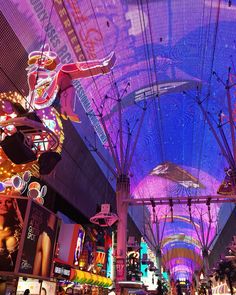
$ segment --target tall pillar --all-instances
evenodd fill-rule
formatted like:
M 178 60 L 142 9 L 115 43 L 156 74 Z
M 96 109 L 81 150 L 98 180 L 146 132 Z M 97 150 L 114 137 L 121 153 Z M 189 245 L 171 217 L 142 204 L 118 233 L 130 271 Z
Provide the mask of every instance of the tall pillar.
M 208 279 L 209 273 L 209 264 L 208 253 L 208 249 L 204 247 L 202 250 L 203 259 L 203 263 L 204 275 L 206 279 Z
M 203 258 L 203 263 L 204 275 L 206 282 L 206 286 L 208 290 L 208 295 L 212 294 L 211 283 L 209 275 L 209 261 L 208 248 L 206 247 L 207 248 L 203 248 L 202 252 Z
M 193 277 L 195 282 L 195 290 L 198 290 L 200 286 L 200 273 L 199 275 L 198 271 L 196 271 L 193 273 Z
M 128 206 L 128 202 L 122 202 L 127 199 L 130 198 L 130 178 L 125 175 L 120 175 L 117 179 L 116 190 L 117 212 L 119 219 L 118 218 L 117 235 L 117 240 L 116 263 L 116 283 L 120 281 L 122 281 L 126 280 L 126 263 L 127 241 L 127 228 Z
M 160 246 L 158 246 L 156 250 L 156 258 L 158 273 L 159 278 L 162 279 L 161 267 L 162 265 L 162 255 Z

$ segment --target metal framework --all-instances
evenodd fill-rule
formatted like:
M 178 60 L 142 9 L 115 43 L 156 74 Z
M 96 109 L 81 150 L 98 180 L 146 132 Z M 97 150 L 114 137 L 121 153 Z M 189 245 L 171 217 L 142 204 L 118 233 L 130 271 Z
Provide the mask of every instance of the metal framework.
M 10 119 L 3 122 L 0 122 L 0 126 L 1 128 L 6 127 L 11 125 L 15 126 L 17 130 L 21 132 L 24 136 L 26 141 L 32 146 L 32 150 L 39 155 L 40 154 L 45 152 L 46 151 L 54 151 L 58 148 L 59 144 L 59 140 L 56 134 L 42 123 L 29 119 L 25 117 L 15 117 L 17 118 Z
M 131 205 L 153 205 L 157 206 L 164 205 L 170 205 L 168 206 L 172 207 L 175 205 L 180 205 L 185 204 L 183 205 L 191 206 L 191 204 L 205 204 L 208 206 L 212 203 L 232 203 L 236 202 L 236 195 L 230 195 L 224 196 L 220 195 L 217 195 L 213 196 L 197 196 L 191 197 L 179 196 L 175 198 L 171 197 L 171 198 L 166 197 L 160 198 L 142 198 L 134 199 L 134 198 L 124 200 L 124 202 L 128 203 Z
M 117 228 L 116 272 L 117 294 L 119 294 L 119 281 L 126 280 L 126 263 L 127 241 L 127 229 L 128 203 L 124 201 L 130 199 L 130 170 L 141 129 L 144 120 L 145 112 L 147 108 L 145 99 L 142 106 L 138 106 L 141 108 L 142 112 L 140 119 L 136 121 L 137 127 L 136 132 L 134 132 L 135 127 L 131 128 L 129 122 L 125 121 L 127 125 L 127 138 L 125 138 L 124 133 L 122 106 L 122 99 L 127 92 L 127 88 L 131 85 L 128 82 L 121 94 L 118 89 L 117 83 L 114 83 L 114 98 L 107 95 L 104 98 L 104 102 L 98 107 L 94 99 L 93 101 L 97 112 L 96 116 L 99 118 L 107 139 L 107 145 L 112 157 L 114 164 L 115 170 L 98 150 L 96 144 L 93 144 L 86 138 L 91 151 L 95 152 L 111 172 L 116 179 L 116 193 L 117 213 L 119 218 Z M 103 113 L 105 102 L 110 99 L 116 102 L 118 107 L 118 120 L 117 143 L 114 143 L 112 136 L 107 127 L 104 112 Z M 87 116 L 91 116 L 95 114 L 88 113 Z M 131 140 L 132 136 L 134 139 L 133 143 Z
M 122 123 L 122 99 L 129 84 L 128 84 L 121 96 L 115 82 L 116 98 L 106 96 L 104 100 L 104 104 L 99 107 L 96 104 L 94 100 L 93 101 L 96 107 L 97 113 L 107 138 L 107 142 L 114 164 L 115 170 L 93 144 L 87 140 L 91 151 L 95 152 L 110 170 L 117 180 L 116 192 L 117 196 L 117 210 L 119 217 L 117 235 L 117 244 L 116 277 L 117 282 L 126 278 L 125 266 L 126 254 L 126 232 L 128 208 L 129 205 L 136 206 L 143 205 L 152 206 L 154 218 L 153 224 L 156 224 L 156 237 L 153 233 L 157 258 L 157 264 L 160 272 L 162 261 L 162 253 L 161 253 L 163 233 L 160 233 L 159 222 L 155 212 L 155 206 L 169 206 L 171 218 L 173 222 L 173 206 L 186 205 L 189 210 L 189 217 L 192 222 L 201 245 L 203 260 L 203 265 L 205 276 L 208 282 L 209 267 L 208 260 L 208 242 L 212 224 L 212 220 L 210 212 L 212 203 L 236 203 L 236 192 L 235 188 L 236 182 L 236 161 L 235 126 L 232 113 L 232 106 L 230 90 L 235 84 L 230 84 L 230 68 L 226 83 L 222 82 L 226 91 L 229 114 L 229 122 L 222 123 L 221 112 L 218 118 L 219 120 L 216 129 L 208 113 L 204 108 L 203 103 L 205 99 L 201 100 L 198 91 L 195 99 L 217 142 L 223 155 L 226 159 L 230 169 L 234 172 L 230 175 L 232 186 L 232 191 L 224 195 L 186 196 L 151 198 L 140 198 L 134 199 L 130 194 L 129 172 L 142 125 L 146 108 L 146 104 L 144 104 L 143 111 L 138 126 L 133 144 L 131 147 L 131 140 L 132 132 L 128 122 L 127 125 L 127 135 L 126 144 L 123 135 L 124 127 Z M 107 128 L 103 113 L 104 106 L 106 99 L 111 99 L 117 102 L 118 108 L 118 126 L 117 137 L 118 141 L 115 145 Z M 204 232 L 202 215 L 200 219 L 200 230 L 197 229 L 192 218 L 191 205 L 204 204 L 207 206 L 209 217 L 209 225 L 205 237 Z M 230 128 L 231 140 L 229 145 L 223 129 L 225 123 L 229 123 Z M 161 276 L 161 272 L 158 274 Z
M 213 74 L 216 78 L 218 82 L 224 86 L 226 93 L 227 101 L 226 101 L 228 109 L 228 114 L 229 118 L 227 122 L 223 122 L 222 117 L 222 110 L 219 111 L 218 120 L 215 127 L 210 117 L 210 113 L 206 111 L 203 106 L 203 102 L 208 98 L 208 96 L 203 99 L 200 99 L 200 94 L 198 89 L 195 100 L 199 107 L 205 119 L 208 124 L 213 135 L 217 142 L 222 154 L 226 160 L 228 164 L 230 173 L 229 178 L 230 178 L 229 182 L 232 188 L 232 193 L 236 195 L 236 153 L 235 130 L 235 124 L 233 114 L 232 100 L 231 93 L 231 89 L 236 86 L 236 82 L 235 84 L 232 80 L 233 73 L 232 75 L 230 66 L 228 69 L 228 73 L 226 81 L 224 81 L 220 78 L 216 72 L 213 72 Z M 230 136 L 230 141 L 227 140 L 223 127 L 227 124 L 229 124 Z M 217 128 L 220 131 L 218 136 Z M 187 94 L 186 92 L 183 93 Z

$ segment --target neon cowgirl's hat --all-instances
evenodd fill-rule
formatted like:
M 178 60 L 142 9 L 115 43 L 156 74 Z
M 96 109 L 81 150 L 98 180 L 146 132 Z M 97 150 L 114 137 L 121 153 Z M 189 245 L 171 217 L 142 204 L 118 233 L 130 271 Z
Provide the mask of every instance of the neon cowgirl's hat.
M 51 51 L 50 48 L 49 44 L 46 44 L 42 46 L 40 51 L 35 51 L 31 52 L 28 56 L 28 65 L 31 65 L 36 64 L 45 68 L 46 69 L 50 70 L 54 70 L 56 67 L 60 62 L 56 52 Z

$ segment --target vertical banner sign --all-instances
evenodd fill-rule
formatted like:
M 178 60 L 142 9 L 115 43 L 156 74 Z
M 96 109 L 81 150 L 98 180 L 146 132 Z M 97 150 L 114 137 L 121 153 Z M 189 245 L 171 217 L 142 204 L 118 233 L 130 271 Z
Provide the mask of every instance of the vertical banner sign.
M 85 236 L 85 231 L 81 225 L 77 225 L 76 229 L 78 227 L 76 243 L 74 251 L 74 257 L 73 264 L 77 266 L 79 265 L 79 260 L 82 253 L 83 247 Z
M 32 201 L 27 225 L 25 238 L 23 246 L 23 250 L 19 269 L 19 273 L 30 274 L 37 276 L 46 277 L 50 277 L 50 273 L 53 259 L 54 249 L 55 240 L 57 231 L 58 219 L 54 214 L 50 212 L 45 208 Z
M 113 258 L 113 249 L 111 246 L 107 251 L 107 260 L 106 271 L 106 275 L 108 278 L 112 278 L 112 274 Z
M 146 277 L 148 276 L 147 269 L 148 264 L 147 263 L 148 257 L 147 253 L 148 255 L 148 248 L 147 243 L 142 241 L 140 245 L 141 247 L 140 252 L 141 260 L 140 269 L 142 273 L 142 277 Z M 144 259 L 145 257 L 146 259 L 146 260 Z
M 95 258 L 95 265 L 96 273 L 100 274 L 101 270 L 105 263 L 106 257 L 105 247 L 98 246 L 96 247 Z
M 67 11 L 63 2 L 65 1 L 63 0 L 57 0 L 54 2 L 55 8 L 66 33 L 72 48 L 76 56 L 78 61 L 85 61 L 85 57 L 80 44 L 76 33 L 69 15 Z
M 125 272 L 125 267 L 126 263 L 125 265 L 124 260 L 123 258 L 117 258 L 116 263 L 116 279 L 117 281 L 121 281 L 124 280 Z

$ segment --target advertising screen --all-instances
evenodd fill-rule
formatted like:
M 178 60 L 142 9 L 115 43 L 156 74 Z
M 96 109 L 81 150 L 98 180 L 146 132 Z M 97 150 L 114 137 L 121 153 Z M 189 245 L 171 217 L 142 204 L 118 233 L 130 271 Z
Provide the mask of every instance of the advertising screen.
M 140 249 L 140 255 L 142 260 L 141 262 L 140 269 L 142 273 L 142 278 L 147 278 L 148 274 L 148 246 L 146 242 L 142 241 L 140 245 L 141 246 Z
M 112 274 L 113 262 L 113 250 L 111 246 L 107 251 L 107 260 L 106 271 L 106 275 L 108 278 L 112 278 Z
M 40 293 L 40 290 L 41 284 L 38 279 L 27 278 L 27 280 L 20 277 L 18 281 L 17 289 L 16 294 L 17 295 L 23 295 L 25 291 L 25 290 L 29 289 L 30 291 L 30 295 L 35 295 Z
M 73 252 L 71 249 L 71 245 L 73 236 L 74 228 L 74 224 L 66 224 L 62 221 L 61 225 L 60 226 L 58 241 L 59 250 L 58 253 L 57 258 L 64 262 L 66 264 L 72 264 L 73 262 L 74 249 L 73 247 Z
M 17 257 L 21 238 L 22 234 L 24 220 L 26 211 L 27 203 L 27 199 L 13 197 L 11 196 L 0 195 L 0 272 L 14 272 Z
M 59 279 L 69 279 L 71 274 L 71 270 L 69 266 L 63 265 L 62 264 L 54 263 L 54 269 L 53 274 L 54 272 L 54 277 L 55 277 Z
M 54 247 L 57 231 L 58 223 L 58 219 L 56 215 L 50 212 L 42 206 L 32 201 L 26 229 L 26 234 L 24 242 L 22 255 L 19 269 L 19 273 L 30 274 L 37 276 L 50 277 L 50 273 L 51 269 L 54 251 Z
M 79 225 L 78 234 L 76 244 L 74 255 L 74 265 L 79 265 L 79 259 L 81 255 L 83 249 L 83 245 L 85 236 L 85 231 L 82 226 Z
M 44 281 L 42 283 L 40 295 L 55 295 L 56 293 L 56 282 Z
M 64 263 L 71 264 L 78 266 L 80 257 L 83 250 L 83 246 L 85 237 L 85 231 L 81 225 L 79 224 L 67 224 L 62 222 L 60 226 L 60 230 L 58 239 L 59 251 L 58 256 L 57 258 Z

